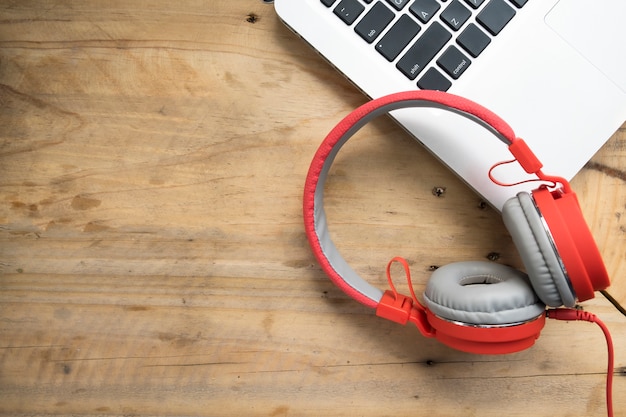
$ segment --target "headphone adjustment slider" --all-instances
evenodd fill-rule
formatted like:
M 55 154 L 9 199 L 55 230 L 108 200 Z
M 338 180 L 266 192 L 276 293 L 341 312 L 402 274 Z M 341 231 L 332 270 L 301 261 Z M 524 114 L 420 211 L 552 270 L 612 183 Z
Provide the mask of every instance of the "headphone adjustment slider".
M 428 322 L 425 311 L 421 308 L 414 306 L 412 298 L 386 289 L 376 309 L 376 315 L 385 319 L 404 325 L 410 321 L 416 325 L 422 334 L 426 337 L 435 337 L 435 331 Z
M 520 138 L 518 138 L 509 146 L 509 150 L 525 171 L 530 174 L 535 174 L 539 172 L 543 166 L 543 165 L 524 140 Z

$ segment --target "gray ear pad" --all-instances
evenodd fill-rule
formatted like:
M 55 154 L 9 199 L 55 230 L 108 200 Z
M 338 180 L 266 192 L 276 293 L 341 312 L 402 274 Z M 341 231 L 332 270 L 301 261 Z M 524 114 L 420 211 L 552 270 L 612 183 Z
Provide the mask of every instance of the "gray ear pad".
M 545 306 L 537 297 L 524 273 L 508 266 L 487 262 L 473 261 L 449 264 L 435 270 L 428 282 L 424 295 L 425 304 L 430 311 L 441 318 L 471 325 L 505 325 L 525 322 L 535 319 L 545 312 Z
M 515 197 L 511 198 L 504 204 L 502 212 L 504 222 L 519 252 L 533 287 L 540 299 L 549 306 L 556 307 L 563 305 L 572 308 L 577 300 L 573 290 L 570 286 L 558 256 L 541 219 L 540 215 L 531 196 L 527 193 L 520 193 Z

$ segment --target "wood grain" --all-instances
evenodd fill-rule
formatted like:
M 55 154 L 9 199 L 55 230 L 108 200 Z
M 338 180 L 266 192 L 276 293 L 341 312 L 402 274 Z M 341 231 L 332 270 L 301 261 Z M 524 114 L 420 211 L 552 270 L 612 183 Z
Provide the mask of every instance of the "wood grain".
M 272 6 L 261 1 L 128 2 L 126 1 L 0 1 L 0 412 L 4 415 L 400 416 L 553 416 L 604 416 L 605 346 L 598 328 L 584 323 L 549 322 L 534 348 L 508 357 L 461 354 L 420 336 L 415 329 L 383 321 L 336 290 L 316 264 L 305 240 L 301 216 L 301 193 L 308 164 L 323 135 L 345 114 L 366 99 L 277 20 Z M 417 291 L 422 290 L 432 267 L 458 260 L 487 258 L 522 267 L 499 216 L 388 119 L 379 119 L 367 126 L 338 158 L 327 190 L 327 206 L 337 244 L 358 272 L 382 287 L 387 259 L 400 254 L 410 261 Z M 626 304 L 626 187 L 626 125 L 612 137 L 573 182 L 613 280 L 612 294 Z M 583 304 L 609 324 L 616 344 L 615 416 L 626 416 L 626 321 L 600 296 Z M 433 194 L 435 186 L 446 190 L 440 197 Z

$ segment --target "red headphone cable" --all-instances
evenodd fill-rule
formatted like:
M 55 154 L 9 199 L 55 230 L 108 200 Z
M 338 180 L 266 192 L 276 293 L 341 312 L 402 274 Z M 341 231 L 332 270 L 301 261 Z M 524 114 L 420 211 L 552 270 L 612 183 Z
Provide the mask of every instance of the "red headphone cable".
M 557 309 L 552 309 L 547 311 L 547 317 L 558 320 L 571 321 L 585 321 L 597 324 L 601 329 L 604 334 L 606 340 L 608 352 L 608 360 L 606 386 L 606 393 L 607 413 L 608 417 L 613 417 L 612 386 L 613 378 L 614 356 L 613 342 L 608 327 L 595 315 L 586 311 L 574 309 L 561 308 Z

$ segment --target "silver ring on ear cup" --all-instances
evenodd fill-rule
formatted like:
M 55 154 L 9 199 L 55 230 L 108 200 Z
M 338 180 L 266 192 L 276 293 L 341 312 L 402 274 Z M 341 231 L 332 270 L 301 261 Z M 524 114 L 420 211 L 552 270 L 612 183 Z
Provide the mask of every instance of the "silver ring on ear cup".
M 519 253 L 531 283 L 539 298 L 547 305 L 551 307 L 559 307 L 563 305 L 573 307 L 576 302 L 576 296 L 571 286 L 567 273 L 559 256 L 549 230 L 530 194 L 522 192 L 507 201 L 503 207 L 502 214 L 504 223 L 512 238 Z
M 500 264 L 478 261 L 451 263 L 435 270 L 429 280 L 424 293 L 424 300 L 427 307 L 431 312 L 443 319 L 473 326 L 508 326 L 521 324 L 535 319 L 545 312 L 545 306 L 538 298 L 531 286 L 526 274 L 513 268 Z

